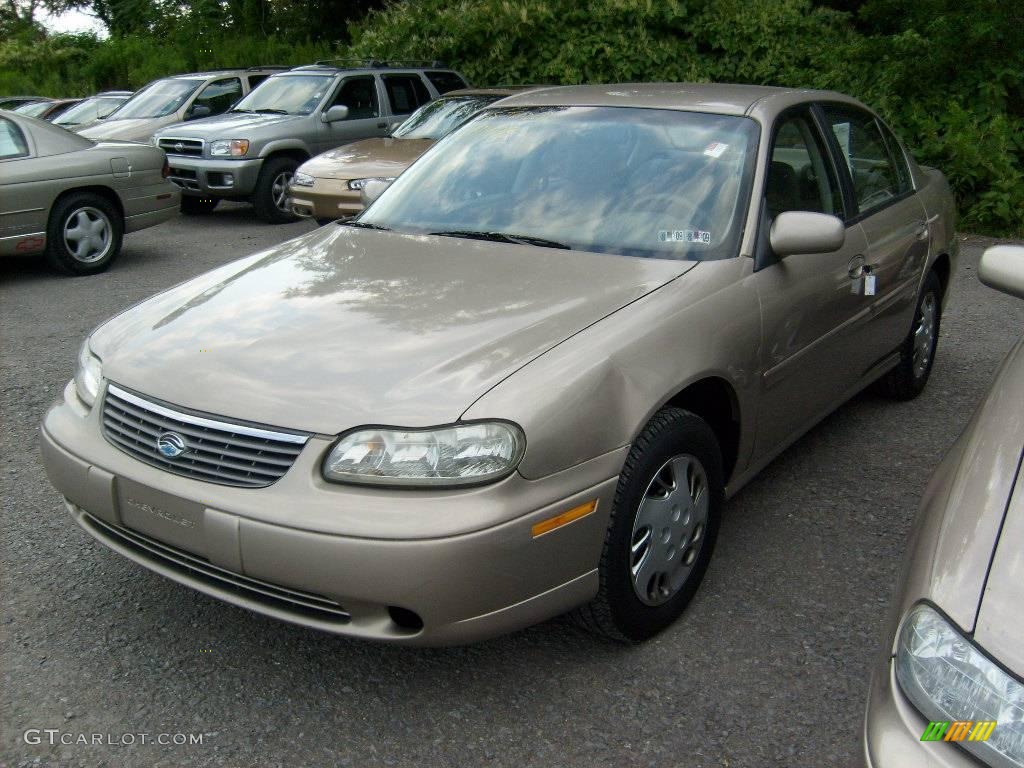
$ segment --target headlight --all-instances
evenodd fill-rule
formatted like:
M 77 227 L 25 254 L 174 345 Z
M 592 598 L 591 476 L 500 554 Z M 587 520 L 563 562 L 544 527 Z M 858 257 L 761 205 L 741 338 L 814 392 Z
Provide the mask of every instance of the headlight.
M 902 625 L 896 651 L 896 676 L 902 690 L 927 719 L 935 721 L 995 721 L 996 725 L 986 741 L 974 741 L 968 736 L 957 742 L 987 764 L 1006 768 L 1024 766 L 1024 687 L 990 660 L 939 613 L 928 605 L 919 604 L 909 612 Z
M 81 347 L 78 357 L 78 364 L 75 376 L 76 390 L 80 399 L 91 407 L 94 403 L 99 390 L 102 375 L 100 359 L 90 351 L 88 337 Z
M 371 181 L 382 181 L 388 183 L 390 183 L 394 181 L 396 177 L 368 177 L 349 180 L 347 185 L 349 190 L 356 191 L 361 191 L 366 184 Z
M 293 176 L 290 183 L 293 186 L 301 186 L 310 187 L 314 185 L 315 179 L 312 175 L 301 172 L 296 172 Z
M 210 146 L 210 152 L 211 156 L 226 156 L 241 157 L 246 155 L 250 144 L 249 140 L 243 139 L 235 139 L 231 140 L 224 140 L 214 141 Z
M 525 450 L 525 438 L 519 426 L 506 422 L 475 422 L 430 429 L 362 428 L 343 436 L 327 456 L 323 465 L 323 474 L 326 480 L 366 484 L 414 486 L 449 486 L 477 484 L 493 481 L 510 474 L 517 466 Z

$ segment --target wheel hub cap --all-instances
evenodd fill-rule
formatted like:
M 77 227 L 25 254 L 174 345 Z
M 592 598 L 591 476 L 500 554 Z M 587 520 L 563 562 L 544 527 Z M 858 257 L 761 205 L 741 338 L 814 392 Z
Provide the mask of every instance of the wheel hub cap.
M 935 340 L 937 305 L 935 294 L 928 292 L 922 301 L 913 340 L 913 373 L 916 378 L 923 376 L 927 370 L 931 360 Z
M 283 171 L 274 178 L 272 185 L 272 195 L 275 206 L 283 212 L 290 213 L 288 206 L 288 186 L 293 176 L 293 172 L 289 171 Z
M 636 516 L 631 540 L 630 573 L 635 592 L 643 603 L 653 606 L 666 602 L 682 587 L 693 568 L 704 542 L 709 510 L 709 498 L 707 476 L 702 464 L 692 455 L 680 455 L 667 460 L 654 475 L 643 496 Z
M 97 262 L 106 256 L 111 246 L 112 230 L 110 222 L 105 214 L 97 208 L 86 206 L 73 211 L 66 221 L 63 234 L 65 245 L 75 260 L 84 263 Z

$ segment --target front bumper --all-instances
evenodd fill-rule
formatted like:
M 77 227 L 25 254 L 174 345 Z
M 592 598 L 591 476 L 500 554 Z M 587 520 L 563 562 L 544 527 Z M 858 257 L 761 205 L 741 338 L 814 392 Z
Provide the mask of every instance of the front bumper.
M 259 489 L 219 486 L 175 475 L 138 461 L 109 444 L 101 434 L 98 406 L 86 412 L 69 384 L 64 399 L 49 410 L 42 428 L 42 454 L 48 475 L 80 525 L 105 545 L 169 578 L 229 602 L 271 616 L 336 634 L 409 644 L 432 645 L 471 642 L 521 628 L 559 614 L 591 599 L 598 589 L 597 571 L 616 482 L 622 456 L 618 451 L 543 480 L 529 482 L 517 474 L 491 486 L 433 493 L 358 488 L 326 483 L 318 475 L 330 438 L 312 437 L 288 472 L 273 485 Z M 532 525 L 596 498 L 597 512 L 534 539 Z M 466 521 L 475 510 L 486 524 L 475 530 L 453 530 L 453 521 Z M 352 520 L 351 509 L 364 510 L 360 528 L 346 534 L 337 520 Z M 398 511 L 409 521 L 407 537 L 392 524 Z
M 169 154 L 168 159 L 170 170 L 169 179 L 182 189 L 183 194 L 193 196 L 233 198 L 250 196 L 254 191 L 262 164 L 262 159 L 233 160 L 227 159 L 219 160 Z
M 313 186 L 289 186 L 289 192 L 291 199 L 293 212 L 298 216 L 332 220 L 356 215 L 363 210 L 361 192 L 349 190 L 347 186 L 349 179 L 330 179 L 316 178 Z
M 920 740 L 928 723 L 900 690 L 891 658 L 886 658 L 875 671 L 869 695 L 864 728 L 864 757 L 866 768 L 903 768 L 910 766 L 925 768 L 977 768 L 980 764 L 956 744 L 942 741 L 924 742 Z

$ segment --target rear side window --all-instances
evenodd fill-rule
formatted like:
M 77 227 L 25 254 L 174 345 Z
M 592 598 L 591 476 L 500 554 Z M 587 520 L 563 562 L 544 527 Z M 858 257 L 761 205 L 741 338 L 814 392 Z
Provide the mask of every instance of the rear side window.
M 10 159 L 20 157 L 27 156 L 28 152 L 27 142 L 21 130 L 11 121 L 5 118 L 0 118 L 0 160 Z
M 907 189 L 901 186 L 900 175 L 883 137 L 879 124 L 872 115 L 856 109 L 839 107 L 824 107 L 824 113 L 852 177 L 855 196 L 860 212 L 870 211 L 881 207 Z
M 427 87 L 417 75 L 384 75 L 383 78 L 392 113 L 398 115 L 410 113 L 431 100 Z
M 237 77 L 214 81 L 201 90 L 194 103 L 204 105 L 210 108 L 211 115 L 216 115 L 225 112 L 242 97 L 242 87 L 241 80 Z
M 376 118 L 380 113 L 376 84 L 372 76 L 348 78 L 341 86 L 331 106 L 347 106 L 349 110 L 348 120 Z
M 439 94 L 444 94 L 450 91 L 466 88 L 467 84 L 460 76 L 453 72 L 449 71 L 429 71 L 425 73 L 430 82 L 434 85 Z

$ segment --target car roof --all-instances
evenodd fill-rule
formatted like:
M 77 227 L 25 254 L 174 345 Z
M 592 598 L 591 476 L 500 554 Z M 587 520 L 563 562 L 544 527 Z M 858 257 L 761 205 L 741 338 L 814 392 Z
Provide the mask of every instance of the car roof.
M 621 106 L 703 112 L 746 116 L 756 106 L 766 106 L 765 102 L 776 102 L 780 105 L 791 103 L 797 95 L 803 100 L 839 101 L 852 102 L 850 98 L 837 92 L 755 85 L 712 83 L 628 83 L 595 85 L 547 87 L 519 93 L 504 100 L 502 106 Z
M 134 92 L 133 91 L 121 90 L 113 90 L 111 91 L 105 91 L 94 94 L 91 98 L 100 97 L 131 96 Z
M 503 97 L 510 96 L 536 86 L 496 86 L 497 87 L 466 88 L 449 91 L 442 94 L 442 98 L 457 96 L 489 96 L 491 95 Z

